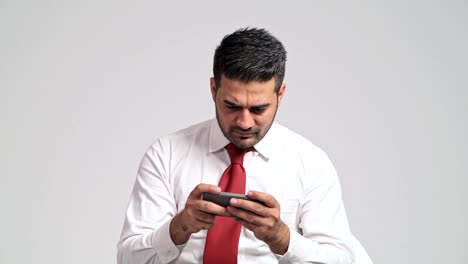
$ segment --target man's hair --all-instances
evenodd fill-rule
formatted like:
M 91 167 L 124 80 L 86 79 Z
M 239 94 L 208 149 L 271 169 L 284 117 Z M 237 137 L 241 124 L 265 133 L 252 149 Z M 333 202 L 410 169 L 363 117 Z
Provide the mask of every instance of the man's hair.
M 257 81 L 264 82 L 275 78 L 275 91 L 277 94 L 283 82 L 285 73 L 286 57 L 286 51 L 282 43 L 265 29 L 249 28 L 237 29 L 234 33 L 225 36 L 215 51 L 213 67 L 213 72 L 217 89 L 219 88 L 222 74 L 227 78 L 246 82 Z

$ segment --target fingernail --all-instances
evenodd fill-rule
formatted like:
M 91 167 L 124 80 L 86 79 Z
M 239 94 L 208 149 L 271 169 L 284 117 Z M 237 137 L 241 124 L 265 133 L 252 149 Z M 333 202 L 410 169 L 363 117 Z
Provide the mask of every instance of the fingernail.
M 231 204 L 237 204 L 237 199 L 233 198 L 231 198 L 230 203 Z
M 250 191 L 248 191 L 247 195 L 250 196 L 254 194 Z

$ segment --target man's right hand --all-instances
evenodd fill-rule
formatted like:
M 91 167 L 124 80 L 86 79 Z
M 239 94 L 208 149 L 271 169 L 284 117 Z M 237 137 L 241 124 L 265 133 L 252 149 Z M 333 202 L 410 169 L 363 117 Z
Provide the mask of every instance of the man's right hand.
M 203 183 L 196 186 L 189 195 L 184 209 L 171 220 L 170 227 L 170 235 L 174 243 L 178 245 L 186 243 L 192 234 L 198 232 L 203 229 L 209 229 L 214 226 L 215 215 L 226 215 L 226 208 L 223 207 L 211 202 L 202 200 L 202 192 L 208 192 L 217 194 L 221 192 L 220 186 L 205 184 Z

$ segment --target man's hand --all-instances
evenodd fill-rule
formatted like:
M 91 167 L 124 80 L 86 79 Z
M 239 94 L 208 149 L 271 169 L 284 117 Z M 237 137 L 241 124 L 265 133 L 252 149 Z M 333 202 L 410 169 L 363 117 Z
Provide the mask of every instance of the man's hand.
M 170 224 L 170 235 L 174 243 L 177 245 L 187 242 L 191 234 L 198 232 L 203 229 L 209 229 L 214 225 L 215 215 L 226 215 L 226 210 L 225 208 L 214 203 L 202 200 L 202 192 L 209 192 L 217 194 L 221 191 L 220 187 L 214 185 L 204 184 L 198 184 L 192 191 L 188 197 L 185 207 L 180 213 L 173 217 Z
M 282 255 L 286 253 L 289 247 L 290 233 L 289 227 L 280 220 L 280 206 L 274 197 L 266 193 L 252 191 L 248 191 L 248 197 L 264 202 L 266 206 L 255 202 L 239 199 L 231 199 L 230 204 L 227 208 L 227 212 L 238 217 L 237 221 L 246 228 L 252 231 L 257 238 L 265 242 L 273 253 Z

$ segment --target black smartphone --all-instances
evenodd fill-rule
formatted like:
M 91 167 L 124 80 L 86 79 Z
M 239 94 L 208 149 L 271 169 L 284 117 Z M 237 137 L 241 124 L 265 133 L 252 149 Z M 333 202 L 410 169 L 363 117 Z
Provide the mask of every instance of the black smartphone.
M 242 199 L 251 201 L 259 203 L 265 206 L 264 202 L 250 198 L 247 195 L 235 193 L 226 192 L 222 192 L 218 194 L 208 193 L 210 192 L 204 192 L 201 199 L 215 203 L 221 206 L 226 207 L 230 204 L 230 200 L 231 198 Z

